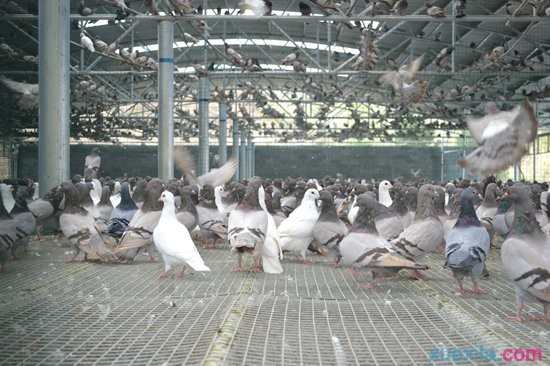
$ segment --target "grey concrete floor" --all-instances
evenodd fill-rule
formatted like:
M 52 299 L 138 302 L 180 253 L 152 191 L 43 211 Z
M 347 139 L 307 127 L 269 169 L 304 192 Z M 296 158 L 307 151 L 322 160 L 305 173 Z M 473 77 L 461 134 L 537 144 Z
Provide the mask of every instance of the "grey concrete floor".
M 285 274 L 275 275 L 230 272 L 235 262 L 228 249 L 201 250 L 204 259 L 213 271 L 205 275 L 188 273 L 183 279 L 173 278 L 159 280 L 162 263 L 151 263 L 142 255 L 135 264 L 110 265 L 87 263 L 64 263 L 64 254 L 69 249 L 54 239 L 32 243 L 29 253 L 21 259 L 7 264 L 5 273 L 0 274 L 0 365 L 23 364 L 116 365 L 218 365 L 299 365 L 383 365 L 448 364 L 452 362 L 433 362 L 430 355 L 433 349 L 480 347 L 500 351 L 510 347 L 542 348 L 545 362 L 550 364 L 550 326 L 538 322 L 517 323 L 507 320 L 505 315 L 514 313 L 514 290 L 502 272 L 498 251 L 493 252 L 487 266 L 492 276 L 481 285 L 490 291 L 487 296 L 458 298 L 454 293 L 455 285 L 448 271 L 442 268 L 443 255 L 434 255 L 425 260 L 430 266 L 427 281 L 412 281 L 402 277 L 389 280 L 372 290 L 358 288 L 363 279 L 353 277 L 347 270 L 331 268 L 329 258 L 314 256 L 315 265 L 307 266 L 284 259 Z M 542 314 L 542 305 L 533 302 L 527 309 L 533 316 Z M 488 364 L 477 360 L 464 360 L 456 364 Z

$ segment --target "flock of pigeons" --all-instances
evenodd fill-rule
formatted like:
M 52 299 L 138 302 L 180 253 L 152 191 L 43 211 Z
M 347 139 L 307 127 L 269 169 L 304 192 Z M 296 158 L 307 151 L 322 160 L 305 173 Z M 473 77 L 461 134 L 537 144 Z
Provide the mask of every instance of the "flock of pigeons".
M 327 177 L 320 180 L 295 178 L 269 180 L 257 177 L 241 182 L 230 182 L 237 166 L 232 160 L 221 167 L 197 178 L 189 168 L 183 178 L 163 182 L 155 178 L 97 178 L 76 176 L 51 190 L 42 198 L 36 197 L 37 184 L 29 180 L 0 183 L 0 262 L 2 267 L 10 256 L 16 258 L 34 233 L 48 220 L 54 220 L 65 237 L 74 248 L 71 259 L 110 263 L 131 263 L 141 251 L 154 260 L 154 246 L 164 263 L 163 278 L 174 268 L 181 268 L 177 276 L 183 276 L 186 265 L 196 271 L 211 271 L 196 248 L 196 242 L 209 249 L 227 241 L 238 258 L 236 271 L 260 271 L 277 274 L 284 272 L 281 263 L 284 253 L 294 254 L 308 266 L 310 253 L 335 256 L 334 266 L 347 266 L 355 276 L 361 270 L 368 273 L 368 281 L 360 286 L 371 288 L 403 271 L 413 279 L 424 279 L 428 266 L 422 261 L 428 254 L 437 255 L 444 251 L 441 259 L 451 271 L 458 285 L 458 295 L 486 293 L 480 286 L 480 278 L 489 275 L 485 263 L 490 251 L 499 248 L 504 270 L 517 289 L 517 320 L 525 320 L 522 311 L 526 300 L 535 299 L 544 305 L 544 320 L 550 322 L 550 190 L 547 184 L 497 183 L 492 176 L 479 183 L 467 181 L 440 183 L 429 183 L 418 178 L 408 183 L 383 181 L 378 183 L 348 179 Z M 465 278 L 471 278 L 473 288 L 467 290 L 463 284 Z M 188 168 L 184 157 L 176 161 L 181 168 Z

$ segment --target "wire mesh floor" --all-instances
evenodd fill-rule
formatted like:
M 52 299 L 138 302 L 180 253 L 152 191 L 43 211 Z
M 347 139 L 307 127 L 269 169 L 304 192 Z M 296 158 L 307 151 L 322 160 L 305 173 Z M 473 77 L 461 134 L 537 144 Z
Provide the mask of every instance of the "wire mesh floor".
M 201 250 L 204 259 L 213 271 L 207 274 L 186 274 L 184 278 L 158 279 L 162 264 L 149 262 L 144 256 L 132 265 L 110 265 L 86 263 L 63 263 L 66 248 L 55 240 L 32 243 L 29 253 L 23 259 L 6 264 L 6 273 L 0 274 L 0 365 L 22 364 L 111 365 L 169 365 L 174 364 L 281 365 L 354 365 L 503 364 L 500 351 L 507 348 L 541 348 L 545 363 L 550 363 L 550 326 L 539 322 L 515 323 L 504 318 L 515 311 L 513 288 L 503 275 L 497 250 L 493 253 L 488 263 L 490 278 L 481 284 L 490 292 L 485 296 L 457 298 L 450 272 L 442 268 L 442 255 L 434 255 L 426 260 L 430 267 L 427 281 L 413 281 L 403 278 L 390 279 L 371 291 L 358 287 L 365 279 L 353 277 L 347 270 L 331 268 L 329 258 L 313 257 L 315 265 L 307 266 L 284 259 L 285 274 L 275 275 L 230 272 L 236 260 L 227 249 Z M 496 361 L 450 357 L 443 362 L 434 357 L 433 350 L 467 349 L 471 347 L 497 350 Z M 542 305 L 533 302 L 526 309 L 533 315 L 542 315 Z

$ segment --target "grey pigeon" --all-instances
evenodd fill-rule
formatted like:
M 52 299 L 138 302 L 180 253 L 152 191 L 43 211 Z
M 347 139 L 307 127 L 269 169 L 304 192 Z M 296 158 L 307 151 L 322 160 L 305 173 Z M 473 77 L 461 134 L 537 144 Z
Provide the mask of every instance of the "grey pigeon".
M 120 238 L 123 234 L 135 214 L 138 210 L 137 206 L 130 195 L 130 188 L 129 183 L 125 182 L 120 185 L 120 202 L 111 212 L 108 225 L 108 232 L 112 237 Z
M 198 213 L 193 201 L 192 195 L 198 194 L 193 186 L 187 186 L 179 189 L 181 204 L 180 208 L 176 211 L 176 216 L 179 222 L 183 224 L 190 232 L 194 230 L 197 226 L 199 220 Z
M 476 175 L 488 176 L 507 168 L 520 160 L 528 151 L 528 144 L 537 137 L 538 122 L 531 104 L 526 100 L 523 104 L 510 111 L 503 111 L 491 114 L 477 120 L 468 120 L 468 126 L 472 136 L 480 145 L 463 159 L 458 160 L 458 164 Z
M 28 245 L 30 236 L 33 235 L 36 230 L 36 219 L 28 208 L 27 199 L 30 195 L 27 188 L 28 187 L 20 186 L 17 188 L 15 200 L 16 203 L 11 213 L 12 216 L 16 222 L 17 226 L 17 240 L 12 249 L 12 256 L 16 258 L 16 251 L 18 247 L 22 247 L 26 249 Z
M 144 199 L 142 207 L 137 211 L 130 222 L 128 227 L 119 241 L 115 251 L 115 253 L 120 260 L 128 261 L 132 261 L 141 249 L 149 246 L 150 250 L 153 243 L 152 236 L 154 229 L 158 223 L 161 213 L 162 203 L 159 199 L 163 190 L 163 185 L 161 181 L 157 179 L 153 179 L 147 183 L 144 193 Z M 154 258 L 149 250 L 149 258 L 154 261 Z
M 54 187 L 49 191 L 45 194 L 44 198 L 39 198 L 28 203 L 28 207 L 37 221 L 37 235 L 39 238 L 43 227 L 49 220 L 53 218 L 55 214 L 59 211 L 60 206 L 63 200 L 63 193 L 57 188 L 59 187 Z
M 254 271 L 261 271 L 261 258 L 263 251 L 263 245 L 266 237 L 268 222 L 268 217 L 260 205 L 258 191 L 262 185 L 261 182 L 251 182 L 248 186 L 244 197 L 234 210 L 229 214 L 228 225 L 228 238 L 231 245 L 232 251 L 238 253 L 238 263 L 234 270 L 243 272 L 242 257 L 244 253 L 251 253 L 254 259 Z
M 206 246 L 211 248 L 215 247 L 216 241 L 227 239 L 227 218 L 226 214 L 218 210 L 215 200 L 215 192 L 213 187 L 209 185 L 204 185 L 200 191 L 199 203 L 196 207 L 198 214 L 199 221 L 198 223 L 203 241 L 205 241 Z
M 526 320 L 523 316 L 523 308 L 527 300 L 535 300 L 543 304 L 544 312 L 543 320 L 550 323 L 550 245 L 547 237 L 542 231 L 535 217 L 535 209 L 529 193 L 529 188 L 522 184 L 516 184 L 511 189 L 511 195 L 514 205 L 514 220 L 511 232 L 501 247 L 501 257 L 505 274 L 513 283 L 516 289 L 517 314 L 510 318 L 520 321 Z
M 458 290 L 461 295 L 464 294 L 463 280 L 465 276 L 470 276 L 473 284 L 473 293 L 478 294 L 486 293 L 479 286 L 479 280 L 484 268 L 486 257 L 488 256 L 490 247 L 490 238 L 487 231 L 478 218 L 475 211 L 473 203 L 474 195 L 471 190 L 466 189 L 461 193 L 460 200 L 460 213 L 457 222 L 447 237 L 445 250 L 446 262 L 445 266 L 451 269 L 452 273 L 458 284 Z
M 337 257 L 337 263 L 338 263 L 340 256 L 338 247 L 341 241 L 347 234 L 348 230 L 344 222 L 339 219 L 337 214 L 333 196 L 332 193 L 326 190 L 319 191 L 319 199 L 321 203 L 321 212 L 318 220 L 313 229 L 313 237 L 319 244 L 328 248 L 329 249 L 334 251 Z
M 60 190 L 64 193 L 65 205 L 59 219 L 60 228 L 64 235 L 71 243 L 75 247 L 76 251 L 71 261 L 75 260 L 79 257 L 80 251 L 84 252 L 83 260 L 113 262 L 117 260 L 110 248 L 106 247 L 95 225 L 95 220 L 91 213 L 85 209 L 80 204 L 81 198 L 77 189 L 71 182 L 66 182 L 61 185 Z M 95 239 L 91 240 L 93 236 L 97 236 L 100 240 Z
M 417 209 L 414 223 L 402 232 L 399 237 L 391 241 L 391 243 L 395 250 L 406 258 L 414 261 L 434 251 L 444 243 L 444 237 L 443 226 L 437 215 L 435 208 L 435 202 L 438 196 L 436 187 L 432 185 L 423 185 L 418 192 Z M 422 278 L 422 274 L 417 271 L 412 275 L 417 278 Z
M 343 265 L 352 266 L 352 269 L 366 268 L 371 274 L 374 280 L 377 274 L 389 272 L 395 273 L 402 269 L 421 270 L 427 269 L 427 267 L 414 263 L 414 261 L 406 259 L 396 253 L 389 242 L 378 234 L 375 223 L 376 210 L 379 210 L 380 205 L 375 198 L 367 194 L 361 194 L 357 200 L 357 204 L 360 209 L 351 231 L 340 243 L 340 253 L 342 257 L 341 261 Z M 374 285 L 368 282 L 365 286 L 370 288 Z

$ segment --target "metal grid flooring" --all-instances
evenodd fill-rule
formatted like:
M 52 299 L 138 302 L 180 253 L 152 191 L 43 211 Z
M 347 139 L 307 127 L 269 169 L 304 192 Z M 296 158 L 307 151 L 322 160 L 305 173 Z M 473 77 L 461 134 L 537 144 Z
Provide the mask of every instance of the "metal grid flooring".
M 7 263 L 7 272 L 0 275 L 0 365 L 22 364 L 43 365 L 58 364 L 75 365 L 181 365 L 216 364 L 239 365 L 315 365 L 418 365 L 433 364 L 429 358 L 432 348 L 475 347 L 495 348 L 514 347 L 543 348 L 545 363 L 550 363 L 550 326 L 533 322 L 522 324 L 507 321 L 504 315 L 514 313 L 514 291 L 502 273 L 498 252 L 492 254 L 488 266 L 492 277 L 482 283 L 491 293 L 478 298 L 458 298 L 454 295 L 455 285 L 448 271 L 442 269 L 442 255 L 433 255 L 425 261 L 431 266 L 428 281 L 413 281 L 403 278 L 390 279 L 373 291 L 360 289 L 357 280 L 345 270 L 331 268 L 328 258 L 314 257 L 316 263 L 309 267 L 285 259 L 285 274 L 273 275 L 230 272 L 235 261 L 227 249 L 201 250 L 205 261 L 214 270 L 207 274 L 186 274 L 184 279 L 158 279 L 162 264 L 148 262 L 145 257 L 130 265 L 108 265 L 85 263 L 63 264 L 65 248 L 56 240 L 32 244 L 30 253 L 21 260 Z M 534 315 L 541 314 L 542 306 L 532 303 L 526 309 Z M 481 364 L 474 361 L 463 361 L 459 364 Z

